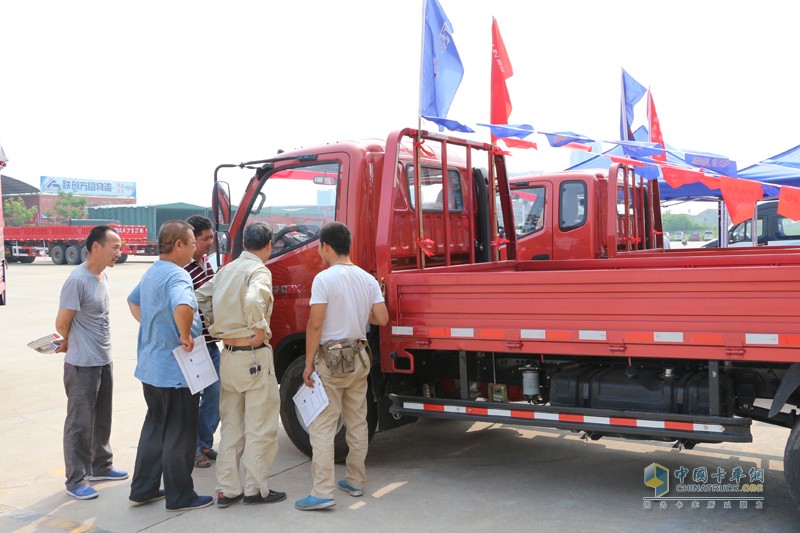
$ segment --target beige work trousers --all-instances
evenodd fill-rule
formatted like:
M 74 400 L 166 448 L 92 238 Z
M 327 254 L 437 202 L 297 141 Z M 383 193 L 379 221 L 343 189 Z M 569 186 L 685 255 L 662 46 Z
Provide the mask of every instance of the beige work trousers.
M 351 373 L 332 376 L 324 361 L 317 357 L 316 370 L 321 379 L 330 403 L 309 426 L 310 441 L 313 449 L 312 466 L 313 488 L 310 494 L 316 498 L 329 499 L 334 497 L 335 482 L 334 459 L 334 440 L 340 415 L 346 428 L 346 440 L 349 450 L 346 462 L 346 480 L 351 487 L 364 488 L 366 483 L 365 461 L 368 449 L 367 396 L 369 366 L 364 367 L 362 360 L 370 364 L 369 353 L 362 347 L 361 356 L 355 358 L 355 370 Z
M 252 351 L 222 351 L 220 365 L 220 378 L 221 382 L 220 399 L 221 436 L 217 460 L 217 491 L 228 497 L 235 497 L 243 493 L 248 496 L 260 493 L 264 498 L 269 494 L 268 479 L 278 448 L 277 438 L 280 401 L 271 346 Z M 250 375 L 250 369 L 254 363 L 254 356 L 256 365 L 262 365 L 258 375 Z M 240 475 L 240 462 L 245 474 L 244 487 Z

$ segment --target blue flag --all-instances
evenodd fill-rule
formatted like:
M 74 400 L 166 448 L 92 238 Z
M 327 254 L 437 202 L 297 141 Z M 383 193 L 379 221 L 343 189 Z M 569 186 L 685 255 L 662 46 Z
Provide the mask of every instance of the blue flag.
M 737 163 L 722 156 L 704 153 L 692 153 L 686 152 L 684 155 L 685 162 L 690 165 L 711 170 L 720 174 L 731 177 L 737 177 Z
M 445 127 L 452 129 L 448 124 L 452 122 L 467 130 L 459 129 L 455 131 L 473 131 L 457 122 L 445 120 L 454 97 L 463 77 L 464 70 L 452 36 L 453 27 L 437 0 L 426 0 L 425 9 L 425 21 L 423 31 L 422 70 L 420 105 L 420 115 L 440 125 L 440 132 Z
M 549 133 L 540 131 L 540 133 L 545 135 L 551 147 L 561 147 L 572 143 L 587 144 L 595 142 L 594 140 L 573 132 L 559 132 Z
M 445 128 L 454 131 L 469 133 L 474 133 L 474 130 L 464 124 L 454 120 L 440 117 L 436 117 L 432 116 L 422 115 L 422 118 L 435 123 L 440 126 L 440 132 Z
M 506 124 L 498 125 L 482 123 L 476 123 L 480 126 L 488 127 L 496 138 L 505 138 L 514 137 L 522 139 L 535 132 L 533 126 L 527 124 L 511 125 Z
M 620 140 L 635 140 L 631 129 L 634 116 L 633 109 L 636 103 L 640 101 L 646 92 L 645 88 L 633 78 L 622 68 L 622 91 L 621 106 L 620 129 Z

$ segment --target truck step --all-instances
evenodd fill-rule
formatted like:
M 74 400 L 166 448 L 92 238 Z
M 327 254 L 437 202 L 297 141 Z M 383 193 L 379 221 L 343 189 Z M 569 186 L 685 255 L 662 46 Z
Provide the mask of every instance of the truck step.
M 521 402 L 507 403 L 390 395 L 392 402 L 391 413 L 397 415 L 479 421 L 582 431 L 599 435 L 637 436 L 641 438 L 672 439 L 686 439 L 699 442 L 752 442 L 750 418 L 683 415 L 664 413 L 545 407 Z

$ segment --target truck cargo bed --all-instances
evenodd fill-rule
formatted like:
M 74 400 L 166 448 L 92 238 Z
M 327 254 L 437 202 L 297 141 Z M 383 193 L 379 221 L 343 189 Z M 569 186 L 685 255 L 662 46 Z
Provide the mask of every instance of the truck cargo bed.
M 772 253 L 746 253 L 663 254 L 640 257 L 568 261 L 511 261 L 393 273 L 386 279 L 394 339 L 413 338 L 414 344 L 426 348 L 550 354 L 794 362 L 800 361 L 800 305 L 800 254 L 795 249 Z

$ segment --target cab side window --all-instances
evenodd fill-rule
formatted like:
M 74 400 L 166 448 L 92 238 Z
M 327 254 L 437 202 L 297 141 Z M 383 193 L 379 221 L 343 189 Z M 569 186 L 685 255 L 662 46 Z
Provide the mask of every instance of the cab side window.
M 539 231 L 543 229 L 545 218 L 545 187 L 539 186 L 535 187 L 529 187 L 522 189 L 515 189 L 511 191 L 511 197 L 515 224 L 516 234 L 521 237 L 526 236 Z M 498 207 L 497 213 L 498 219 L 502 218 Z
M 561 184 L 559 198 L 559 226 L 562 231 L 574 229 L 583 225 L 586 221 L 586 184 L 582 181 L 569 181 Z

